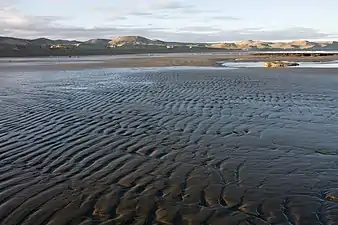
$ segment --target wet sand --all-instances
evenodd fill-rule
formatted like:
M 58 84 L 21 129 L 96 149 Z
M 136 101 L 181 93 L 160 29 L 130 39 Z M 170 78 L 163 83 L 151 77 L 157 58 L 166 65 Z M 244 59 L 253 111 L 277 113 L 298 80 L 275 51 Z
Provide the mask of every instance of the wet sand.
M 171 54 L 137 55 L 128 55 L 87 57 L 73 58 L 68 59 L 67 57 L 43 58 L 32 58 L 28 59 L 24 58 L 0 59 L 0 69 L 3 71 L 31 71 L 52 70 L 56 71 L 63 70 L 93 69 L 108 68 L 128 68 L 151 67 L 193 66 L 196 67 L 215 67 L 220 65 L 220 62 L 247 62 L 270 61 L 282 60 L 286 61 L 303 62 L 333 61 L 334 60 L 338 60 L 338 55 L 318 56 L 284 56 L 276 54 L 268 55 L 258 55 L 242 53 L 216 53 L 194 54 L 185 53 L 187 54 Z
M 326 224 L 338 224 L 338 80 L 338 69 L 297 69 L 267 70 L 262 68 L 240 69 L 206 68 L 177 68 L 111 69 L 96 69 L 61 71 L 0 71 L 0 224 L 8 225 L 17 224 L 28 225 L 147 224 L 241 224 Z

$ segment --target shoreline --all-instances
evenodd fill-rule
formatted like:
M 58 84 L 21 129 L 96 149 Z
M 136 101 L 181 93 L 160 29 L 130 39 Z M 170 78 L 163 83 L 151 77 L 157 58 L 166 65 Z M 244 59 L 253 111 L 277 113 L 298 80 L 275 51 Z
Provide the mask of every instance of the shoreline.
M 74 58 L 64 58 L 61 62 L 56 58 L 50 58 L 50 60 L 35 58 L 32 60 L 28 60 L 0 61 L 0 67 L 2 71 L 25 70 L 29 71 L 34 70 L 62 70 L 85 69 L 110 68 L 136 68 L 145 67 L 143 68 L 152 67 L 182 67 L 186 66 L 191 67 L 220 67 L 220 63 L 225 62 L 253 62 L 276 61 L 305 62 L 326 62 L 338 60 L 338 56 L 333 55 L 329 56 L 310 56 L 306 57 L 296 56 L 277 56 L 255 55 L 249 54 L 245 55 L 231 54 L 225 54 L 189 55 L 191 54 L 183 55 L 173 54 L 175 55 L 161 55 L 157 56 L 141 55 L 135 55 L 128 57 L 117 57 L 115 56 L 111 58 L 108 57 L 87 59 L 78 58 L 78 60 L 74 60 Z

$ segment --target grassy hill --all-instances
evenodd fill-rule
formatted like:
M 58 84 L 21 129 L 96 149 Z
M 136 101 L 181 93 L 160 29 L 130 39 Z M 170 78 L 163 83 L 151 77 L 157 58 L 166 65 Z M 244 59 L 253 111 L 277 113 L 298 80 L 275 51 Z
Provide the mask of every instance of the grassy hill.
M 154 40 L 139 36 L 121 36 L 113 39 L 92 39 L 87 41 L 65 40 L 53 40 L 45 38 L 31 39 L 25 39 L 9 37 L 0 37 L 0 57 L 15 57 L 38 56 L 57 56 L 96 55 L 127 54 L 137 53 L 141 53 L 192 52 L 220 51 L 257 50 L 317 50 L 338 50 L 338 42 L 312 42 L 304 40 L 300 40 L 289 42 L 272 42 L 254 41 L 252 40 L 236 42 L 212 43 L 213 44 L 203 43 L 169 42 L 171 41 Z

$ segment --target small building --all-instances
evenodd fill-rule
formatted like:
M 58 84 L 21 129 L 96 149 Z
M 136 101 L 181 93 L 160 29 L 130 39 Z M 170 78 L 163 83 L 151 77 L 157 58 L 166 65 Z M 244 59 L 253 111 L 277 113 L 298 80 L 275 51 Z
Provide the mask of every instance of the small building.
M 62 45 L 58 44 L 56 45 L 52 45 L 51 44 L 50 49 L 57 49 L 62 48 Z

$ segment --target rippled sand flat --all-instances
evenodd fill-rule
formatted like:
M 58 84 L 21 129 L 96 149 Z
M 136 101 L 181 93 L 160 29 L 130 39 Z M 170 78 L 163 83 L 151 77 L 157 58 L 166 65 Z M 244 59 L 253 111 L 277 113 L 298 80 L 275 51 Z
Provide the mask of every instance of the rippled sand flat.
M 256 225 L 271 224 L 338 224 L 338 69 L 300 69 L 266 70 L 258 68 L 244 69 L 163 68 L 159 69 L 104 69 L 69 71 L 60 71 L 0 72 L 0 224 L 48 225 L 173 224 L 225 224 Z

